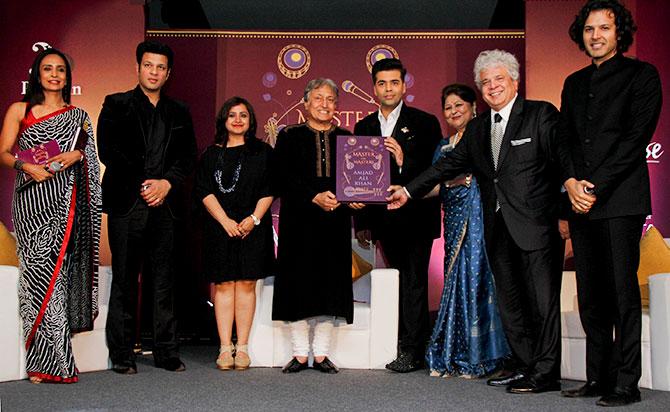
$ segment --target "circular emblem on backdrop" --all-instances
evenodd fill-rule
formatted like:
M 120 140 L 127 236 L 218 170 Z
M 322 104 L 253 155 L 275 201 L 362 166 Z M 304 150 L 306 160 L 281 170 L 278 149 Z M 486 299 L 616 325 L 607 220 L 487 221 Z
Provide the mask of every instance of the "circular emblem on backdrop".
M 277 58 L 278 67 L 281 73 L 286 77 L 290 79 L 296 79 L 302 77 L 309 69 L 311 62 L 311 58 L 310 54 L 306 48 L 298 44 L 289 44 L 280 51 Z
M 355 137 L 349 137 L 347 140 L 347 144 L 352 146 L 356 144 L 357 140 Z
M 373 64 L 378 61 L 387 58 L 394 58 L 398 59 L 399 57 L 397 52 L 392 46 L 384 44 L 378 44 L 371 48 L 368 52 L 366 56 L 366 64 L 369 72 L 371 73 Z
M 375 137 L 374 137 L 370 139 L 370 144 L 373 146 L 378 146 L 381 142 L 379 138 Z

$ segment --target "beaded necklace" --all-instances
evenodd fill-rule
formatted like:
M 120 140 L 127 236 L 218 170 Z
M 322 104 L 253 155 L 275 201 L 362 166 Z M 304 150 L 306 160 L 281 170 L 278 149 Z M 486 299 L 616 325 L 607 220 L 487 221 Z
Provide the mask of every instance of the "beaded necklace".
M 232 180 L 229 187 L 223 187 L 222 180 L 223 158 L 225 150 L 222 150 L 219 154 L 217 161 L 217 166 L 214 173 L 214 177 L 220 191 L 225 194 L 230 193 L 235 191 L 239 178 L 242 167 L 243 152 L 240 156 L 234 171 Z

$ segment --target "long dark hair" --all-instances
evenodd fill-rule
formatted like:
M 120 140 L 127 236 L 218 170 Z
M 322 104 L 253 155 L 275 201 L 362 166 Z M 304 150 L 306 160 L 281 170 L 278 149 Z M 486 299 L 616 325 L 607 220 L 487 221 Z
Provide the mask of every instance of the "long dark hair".
M 601 10 L 611 10 L 615 17 L 615 23 L 617 35 L 617 51 L 623 53 L 627 51 L 633 42 L 633 36 L 638 27 L 635 24 L 631 13 L 626 7 L 616 0 L 591 0 L 586 3 L 575 18 L 569 29 L 569 34 L 571 38 L 583 52 L 585 49 L 583 38 L 583 31 L 587 18 L 592 11 Z
M 66 73 L 66 81 L 62 91 L 63 100 L 69 105 L 71 101 L 72 75 L 70 62 L 66 55 L 62 52 L 53 48 L 49 48 L 38 53 L 32 65 L 28 81 L 27 89 L 22 101 L 28 103 L 28 108 L 43 103 L 45 98 L 43 89 L 40 80 L 40 66 L 43 59 L 49 55 L 56 55 L 62 58 L 65 63 Z
M 241 97 L 236 96 L 231 98 L 230 98 L 224 102 L 216 118 L 216 132 L 214 142 L 224 147 L 225 148 L 227 143 L 229 134 L 226 128 L 226 122 L 230 112 L 233 107 L 241 104 L 245 106 L 249 114 L 249 127 L 244 136 L 245 143 L 249 143 L 250 140 L 256 138 L 256 134 L 257 124 L 255 114 L 252 106 L 247 100 Z

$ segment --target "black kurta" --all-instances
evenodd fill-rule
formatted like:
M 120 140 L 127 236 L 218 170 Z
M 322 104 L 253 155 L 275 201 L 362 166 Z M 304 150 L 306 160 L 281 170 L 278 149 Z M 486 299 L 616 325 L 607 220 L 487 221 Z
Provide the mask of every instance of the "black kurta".
M 259 199 L 270 196 L 269 177 L 270 154 L 272 150 L 270 146 L 257 140 L 253 140 L 244 145 L 224 149 L 215 145 L 209 147 L 202 155 L 198 166 L 194 192 L 199 205 L 206 196 L 213 194 L 229 217 L 239 223 L 253 213 Z M 229 237 L 222 226 L 209 213 L 205 212 L 203 235 L 203 266 L 205 276 L 211 281 L 217 283 L 228 281 L 248 279 L 258 279 L 274 274 L 274 247 L 272 233 L 272 220 L 270 210 L 261 218 L 261 224 L 257 226 L 243 239 Z M 215 174 L 218 169 L 220 173 L 218 180 Z M 223 193 L 222 188 L 228 193 Z
M 351 212 L 345 204 L 332 211 L 325 211 L 311 201 L 316 195 L 328 190 L 335 194 L 335 183 L 336 135 L 351 135 L 349 131 L 334 126 L 327 132 L 317 131 L 304 124 L 285 127 L 278 135 L 275 153 L 277 162 L 275 171 L 276 185 L 275 190 L 281 201 L 279 222 L 278 271 L 274 287 L 273 320 L 295 321 L 310 317 L 324 315 L 345 318 L 349 324 L 353 322 L 353 299 L 351 273 Z

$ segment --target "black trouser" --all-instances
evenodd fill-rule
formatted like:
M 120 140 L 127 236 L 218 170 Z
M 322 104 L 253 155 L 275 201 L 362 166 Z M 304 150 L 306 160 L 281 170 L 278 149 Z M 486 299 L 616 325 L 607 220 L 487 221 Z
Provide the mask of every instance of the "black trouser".
M 422 360 L 425 356 L 429 327 L 428 304 L 428 269 L 432 247 L 433 239 L 410 239 L 394 237 L 380 240 L 385 258 L 389 266 L 399 270 L 399 343 L 400 351 L 411 354 L 418 360 Z
M 108 215 L 108 232 L 110 247 L 112 254 L 112 284 L 106 330 L 107 341 L 112 362 L 118 363 L 135 358 L 133 347 L 135 342 L 136 319 L 138 296 L 138 275 L 142 272 L 143 284 L 151 285 L 153 298 L 153 349 L 154 359 L 159 362 L 167 358 L 178 356 L 176 333 L 174 286 L 174 274 L 172 268 L 172 260 L 174 245 L 174 219 L 167 206 L 150 208 L 140 201 L 129 214 L 122 216 Z
M 561 345 L 560 320 L 560 289 L 562 269 L 562 257 L 560 253 L 562 243 L 557 231 L 551 246 L 533 251 L 526 251 L 519 248 L 510 235 L 501 213 L 497 212 L 495 216 L 492 244 L 487 245 L 492 270 L 494 277 L 500 315 L 507 340 L 515 358 L 527 372 L 539 378 L 560 379 Z
M 582 324 L 586 334 L 586 379 L 600 382 L 609 387 L 636 388 L 641 375 L 641 305 L 637 274 L 639 262 L 639 243 L 645 216 L 628 216 L 606 219 L 592 220 L 582 217 L 575 218 L 570 221 L 570 227 L 575 259 L 579 311 Z

